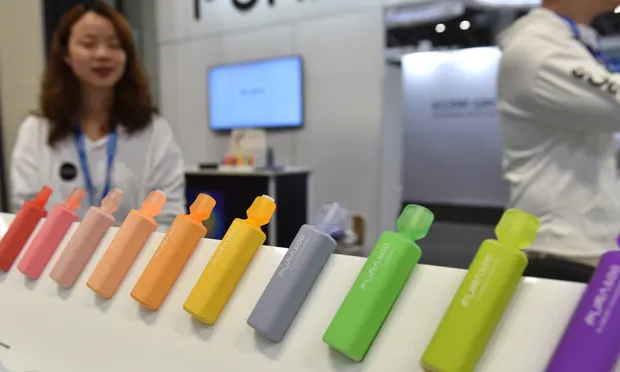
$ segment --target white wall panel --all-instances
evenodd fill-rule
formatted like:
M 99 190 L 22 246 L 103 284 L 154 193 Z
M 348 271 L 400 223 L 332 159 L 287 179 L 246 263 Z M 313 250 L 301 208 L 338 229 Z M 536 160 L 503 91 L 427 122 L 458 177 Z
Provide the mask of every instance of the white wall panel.
M 185 153 L 187 164 L 220 161 L 228 146 L 228 136 L 216 135 L 208 130 L 207 67 L 218 64 L 295 54 L 303 56 L 305 63 L 306 120 L 304 129 L 269 133 L 268 142 L 274 148 L 277 161 L 283 165 L 309 166 L 314 173 L 311 213 L 326 199 L 342 201 L 354 212 L 365 216 L 368 229 L 366 239 L 371 244 L 378 234 L 380 215 L 379 171 L 384 59 L 383 55 L 384 43 L 383 12 L 379 0 L 341 0 L 337 2 L 309 0 L 305 3 L 278 1 L 277 6 L 270 8 L 263 4 L 245 15 L 233 10 L 228 0 L 218 0 L 203 7 L 201 25 L 196 26 L 191 8 L 184 11 L 190 30 L 185 36 L 181 19 L 170 4 L 158 7 L 170 13 L 160 47 L 176 54 L 176 59 L 163 52 L 162 83 L 164 114 L 169 113 L 176 118 L 175 130 Z M 176 63 L 176 84 L 171 68 Z M 172 92 L 163 92 L 165 85 Z M 172 2 L 184 6 L 178 1 Z
M 390 65 L 385 68 L 383 87 L 383 101 L 380 152 L 380 192 L 382 201 L 380 206 L 381 214 L 381 230 L 393 229 L 396 224 L 396 220 L 402 208 L 402 196 L 403 192 L 402 173 L 404 138 L 404 100 L 402 71 L 400 67 Z
M 293 25 L 287 24 L 248 31 L 230 33 L 222 35 L 221 40 L 221 63 L 227 63 L 268 58 L 294 54 L 293 41 Z M 274 148 L 276 162 L 289 165 L 295 165 L 295 160 L 294 151 L 295 141 L 298 132 L 294 131 L 286 131 L 284 132 L 270 132 L 268 135 L 268 144 Z M 226 150 L 228 146 L 228 137 L 218 137 L 218 151 L 223 154 Z
M 157 35 L 159 42 L 181 39 L 187 37 L 188 33 L 189 22 L 192 20 L 192 7 L 193 1 L 189 0 L 152 0 L 156 2 L 156 12 L 155 10 L 157 24 L 158 26 Z
M 266 0 L 260 0 L 259 4 L 249 13 L 241 12 L 234 8 L 231 0 L 216 0 L 208 1 L 204 0 L 200 2 L 200 19 L 194 19 L 194 0 L 155 0 L 157 9 L 158 38 L 161 42 L 235 30 L 246 30 L 250 28 L 261 28 L 267 25 L 279 24 L 313 18 L 343 14 L 359 11 L 363 11 L 370 8 L 379 9 L 384 6 L 392 6 L 443 1 L 448 0 L 302 0 L 298 1 L 288 0 L 276 0 L 276 6 L 272 7 L 268 5 Z
M 179 63 L 178 68 L 179 80 L 178 94 L 179 119 L 178 128 L 186 156 L 186 163 L 193 164 L 204 162 L 217 162 L 221 160 L 224 154 L 219 151 L 217 140 L 209 129 L 207 111 L 208 107 L 207 90 L 207 66 L 218 64 L 221 59 L 220 55 L 221 47 L 219 38 L 202 38 L 188 41 L 179 45 Z
M 304 19 L 343 14 L 363 10 L 369 8 L 379 8 L 381 0 L 276 0 L 276 6 L 270 6 L 266 0 L 260 0 L 256 7 L 249 12 L 241 12 L 233 7 L 231 0 L 218 0 L 210 2 L 201 1 L 200 21 L 193 18 L 193 8 L 186 14 L 190 14 L 189 24 L 189 35 L 195 36 L 234 30 L 263 27 L 267 25 L 298 21 Z M 193 3 L 191 0 L 186 3 Z
M 379 0 L 383 6 L 393 6 L 404 5 L 417 4 L 426 3 L 454 1 L 455 0 Z M 461 2 L 471 2 L 471 0 L 464 0 Z
M 353 212 L 362 214 L 366 217 L 368 229 L 367 237 L 371 242 L 378 235 L 379 201 L 378 158 L 381 111 L 383 60 L 383 29 L 381 11 L 376 10 L 300 22 L 295 29 L 295 46 L 298 53 L 304 55 L 306 62 L 307 100 L 307 126 L 299 136 L 297 155 L 300 164 L 308 165 L 314 170 L 315 208 L 325 200 L 339 200 L 351 208 Z
M 501 163 L 502 155 L 502 145 L 500 131 L 500 119 L 496 104 L 496 81 L 501 52 L 495 46 L 454 51 L 419 53 L 406 56 L 403 61 L 405 88 L 405 200 L 447 204 L 504 207 L 508 199 L 508 185 L 503 179 Z
M 9 176 L 8 172 L 12 152 L 20 124 L 31 111 L 38 109 L 38 99 L 45 58 L 44 52 L 43 10 L 41 1 L 22 1 L 0 0 L 0 103 L 3 140 L 2 149 L 4 153 L 6 174 L 0 175 L 5 183 L 10 188 Z
M 178 111 L 179 107 L 178 82 L 179 73 L 178 58 L 178 53 L 179 47 L 174 44 L 169 45 L 162 45 L 159 49 L 159 78 L 161 90 L 159 99 L 160 101 L 160 114 L 168 120 L 178 140 L 180 133 L 178 129 L 179 120 Z

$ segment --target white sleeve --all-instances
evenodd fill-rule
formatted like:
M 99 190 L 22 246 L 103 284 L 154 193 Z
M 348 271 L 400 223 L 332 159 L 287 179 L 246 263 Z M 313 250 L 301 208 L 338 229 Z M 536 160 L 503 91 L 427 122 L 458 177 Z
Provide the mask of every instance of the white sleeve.
M 548 123 L 568 127 L 572 129 L 593 132 L 615 132 L 620 131 L 620 76 L 610 72 L 593 57 L 589 53 L 584 46 L 564 48 L 559 46 L 550 46 L 550 52 L 546 54 L 544 58 L 539 60 L 534 79 L 534 93 L 529 100 L 528 110 L 532 115 L 542 119 L 549 117 Z
M 19 210 L 25 201 L 34 198 L 43 186 L 39 166 L 39 145 L 40 136 L 42 132 L 40 127 L 44 124 L 35 117 L 31 116 L 24 121 L 20 126 L 15 144 L 13 149 L 10 168 L 11 176 L 11 205 L 13 212 Z
M 172 130 L 167 122 L 163 118 L 156 117 L 153 124 L 155 128 L 150 148 L 151 160 L 151 165 L 146 176 L 146 185 L 145 195 L 148 195 L 151 191 L 159 190 L 165 193 L 166 197 L 166 202 L 161 212 L 156 219 L 162 230 L 170 226 L 177 215 L 186 213 L 185 183 L 184 162 L 182 152 L 179 146 L 174 139 Z

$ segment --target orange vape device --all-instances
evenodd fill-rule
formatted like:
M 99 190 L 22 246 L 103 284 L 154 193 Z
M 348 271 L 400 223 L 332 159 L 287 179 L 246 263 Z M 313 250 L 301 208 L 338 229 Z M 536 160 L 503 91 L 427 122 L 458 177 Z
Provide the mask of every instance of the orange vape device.
M 160 212 L 167 199 L 162 191 L 152 191 L 142 205 L 142 210 L 132 210 L 122 224 L 113 240 L 87 282 L 88 287 L 102 297 L 108 299 L 112 298 L 146 242 L 151 235 L 158 228 L 155 218 Z
M 213 198 L 205 194 L 200 194 L 191 206 L 189 215 L 181 215 L 177 216 L 131 292 L 131 296 L 146 308 L 154 311 L 159 309 L 200 240 L 206 235 L 207 230 L 203 223 L 211 214 L 216 202 Z

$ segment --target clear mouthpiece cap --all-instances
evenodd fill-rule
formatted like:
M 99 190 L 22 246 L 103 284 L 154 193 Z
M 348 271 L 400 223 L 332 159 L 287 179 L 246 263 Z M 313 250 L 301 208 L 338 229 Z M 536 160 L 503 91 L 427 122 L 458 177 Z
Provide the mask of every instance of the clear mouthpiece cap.
M 33 198 L 32 203 L 42 208 L 44 208 L 48 201 L 53 191 L 51 187 L 44 185 L 37 195 Z
M 509 244 L 520 249 L 527 248 L 532 245 L 536 237 L 540 224 L 539 219 L 535 216 L 518 209 L 508 209 L 503 214 L 495 229 L 495 232 L 499 241 Z
M 190 207 L 190 212 L 189 217 L 195 221 L 201 223 L 209 218 L 216 204 L 216 200 L 207 194 L 201 193 L 197 197 Z
M 408 236 L 412 240 L 418 240 L 424 238 L 427 234 L 434 220 L 434 214 L 428 209 L 422 206 L 413 204 L 410 204 L 406 206 L 397 220 L 397 231 Z
M 79 188 L 74 188 L 70 194 L 68 196 L 65 201 L 65 205 L 68 209 L 73 210 L 75 211 L 80 205 L 85 195 L 85 191 L 83 189 Z
M 162 191 L 158 190 L 153 190 L 149 195 L 143 202 L 142 207 L 142 213 L 145 215 L 153 218 L 158 215 L 161 211 L 166 201 L 166 196 Z
M 344 226 L 349 214 L 348 209 L 343 205 L 339 203 L 331 201 L 327 201 L 320 208 L 315 217 L 315 224 L 318 229 L 330 235 L 336 232 L 344 230 Z
M 271 219 L 276 209 L 276 205 L 274 199 L 267 195 L 263 195 L 256 198 L 251 206 L 247 209 L 247 215 L 248 219 L 260 226 L 266 225 Z
M 123 194 L 122 190 L 116 189 L 111 189 L 108 193 L 103 199 L 101 203 L 101 208 L 106 211 L 110 213 L 114 213 L 118 208 L 122 200 Z

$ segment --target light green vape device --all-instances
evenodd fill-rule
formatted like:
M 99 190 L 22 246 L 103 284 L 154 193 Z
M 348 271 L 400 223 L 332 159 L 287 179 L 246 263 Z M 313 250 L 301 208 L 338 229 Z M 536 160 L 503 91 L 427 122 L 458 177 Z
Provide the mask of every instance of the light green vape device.
M 421 250 L 414 241 L 425 237 L 435 216 L 427 209 L 416 205 L 408 205 L 397 220 L 397 232 L 386 231 L 382 234 L 323 337 L 325 343 L 354 361 L 361 361 L 372 344 L 410 275 L 421 256 Z
M 516 209 L 506 210 L 495 230 L 498 240 L 487 240 L 483 242 L 457 292 L 421 360 L 422 367 L 428 372 L 473 372 L 515 291 L 528 264 L 527 257 L 520 249 L 530 246 L 534 240 L 539 227 L 539 222 L 536 217 Z

